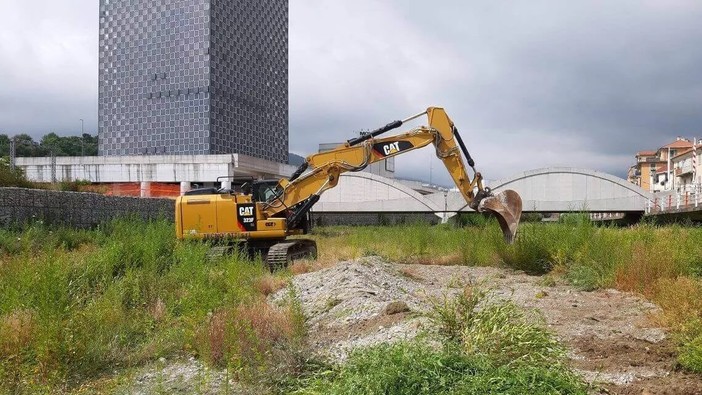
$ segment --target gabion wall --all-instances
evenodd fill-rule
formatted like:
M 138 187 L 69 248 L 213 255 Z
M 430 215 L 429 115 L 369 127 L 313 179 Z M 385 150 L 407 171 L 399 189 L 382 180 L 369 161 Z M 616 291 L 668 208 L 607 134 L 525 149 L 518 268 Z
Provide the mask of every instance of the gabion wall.
M 99 155 L 180 154 L 214 154 L 235 152 L 287 163 L 288 141 L 287 25 L 288 21 L 287 0 L 260 1 L 198 0 L 100 0 L 99 75 Z
M 90 228 L 115 218 L 130 216 L 135 216 L 145 219 L 155 219 L 162 218 L 174 221 L 175 201 L 171 199 L 138 198 L 126 197 L 113 197 L 92 193 L 66 192 L 16 188 L 0 188 L 0 226 L 7 226 L 27 223 L 41 220 L 49 224 L 59 224 L 82 228 Z

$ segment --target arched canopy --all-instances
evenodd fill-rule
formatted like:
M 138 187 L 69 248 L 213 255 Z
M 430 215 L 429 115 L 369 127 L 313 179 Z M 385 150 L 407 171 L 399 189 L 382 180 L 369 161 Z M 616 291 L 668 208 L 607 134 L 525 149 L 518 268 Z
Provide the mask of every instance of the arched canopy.
M 559 168 L 544 168 L 522 172 L 508 178 L 491 183 L 490 187 L 497 193 L 506 189 L 513 189 L 522 196 L 524 211 L 555 212 L 578 211 L 605 212 L 633 212 L 644 211 L 647 201 L 652 198 L 652 194 L 629 182 L 618 177 L 603 172 L 586 169 L 558 167 Z
M 574 168 L 544 168 L 523 172 L 502 180 L 491 182 L 490 186 L 496 194 L 505 189 L 512 189 L 518 192 L 522 198 L 524 212 L 563 212 L 578 211 L 601 212 L 644 212 L 648 200 L 652 199 L 652 194 L 625 180 L 609 174 L 593 170 Z M 443 212 L 472 211 L 458 192 L 438 193 L 423 195 L 395 180 L 364 172 L 342 174 L 337 187 L 325 192 L 312 211 L 322 212 Z
M 337 186 L 323 193 L 319 202 L 314 206 L 313 211 L 343 212 L 433 212 L 442 211 L 444 207 L 438 205 L 424 195 L 395 180 L 365 172 L 358 172 L 354 173 L 345 173 L 341 175 Z

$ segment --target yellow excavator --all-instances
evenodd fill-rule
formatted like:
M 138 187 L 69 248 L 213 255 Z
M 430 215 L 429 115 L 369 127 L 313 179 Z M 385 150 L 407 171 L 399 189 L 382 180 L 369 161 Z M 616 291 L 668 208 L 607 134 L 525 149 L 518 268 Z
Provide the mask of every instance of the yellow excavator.
M 227 240 L 248 248 L 249 252 L 260 254 L 271 268 L 283 267 L 293 260 L 306 257 L 316 258 L 317 246 L 314 240 L 287 237 L 308 233 L 311 228 L 309 212 L 323 192 L 336 186 L 342 173 L 362 170 L 372 163 L 433 144 L 438 158 L 442 160 L 467 204 L 477 212 L 490 212 L 496 217 L 507 243 L 514 241 L 522 210 L 522 200 L 515 191 L 507 190 L 495 195 L 483 185 L 481 173 L 475 170 L 475 165 L 456 127 L 442 108 L 432 106 L 425 111 L 402 120 L 397 120 L 373 131 L 350 140 L 329 151 L 310 155 L 289 179 L 274 180 L 232 179 L 233 189 L 202 188 L 190 191 L 175 200 L 176 236 L 181 239 L 204 239 Z M 428 117 L 428 126 L 421 126 L 391 137 L 376 137 L 424 115 Z M 471 179 L 464 163 L 463 155 L 474 175 Z

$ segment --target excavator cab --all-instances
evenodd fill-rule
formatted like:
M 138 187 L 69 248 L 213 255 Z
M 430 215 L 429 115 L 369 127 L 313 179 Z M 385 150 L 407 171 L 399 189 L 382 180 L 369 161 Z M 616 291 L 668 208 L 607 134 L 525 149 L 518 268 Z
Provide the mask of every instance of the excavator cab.
M 251 186 L 250 191 L 244 193 L 252 194 L 253 201 L 258 202 L 267 202 L 279 195 L 280 193 L 279 180 L 259 180 L 252 183 Z

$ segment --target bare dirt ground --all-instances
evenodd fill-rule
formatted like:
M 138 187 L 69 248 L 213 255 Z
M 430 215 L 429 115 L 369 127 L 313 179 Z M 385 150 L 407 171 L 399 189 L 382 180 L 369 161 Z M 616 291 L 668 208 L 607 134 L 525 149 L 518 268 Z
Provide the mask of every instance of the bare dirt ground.
M 586 380 L 599 386 L 598 393 L 629 394 L 702 394 L 702 378 L 676 370 L 674 348 L 663 329 L 656 326 L 649 318 L 659 310 L 656 306 L 634 295 L 609 289 L 590 292 L 580 291 L 564 284 L 545 284 L 543 278 L 505 269 L 484 267 L 411 265 L 386 263 L 377 257 L 369 257 L 354 261 L 342 262 L 332 267 L 294 277 L 293 282 L 308 320 L 311 347 L 319 354 L 335 360 L 343 360 L 353 348 L 414 337 L 429 327 L 429 322 L 423 315 L 430 307 L 432 298 L 450 297 L 468 284 L 478 285 L 498 298 L 509 298 L 523 307 L 540 311 L 547 325 L 569 349 L 572 365 Z

